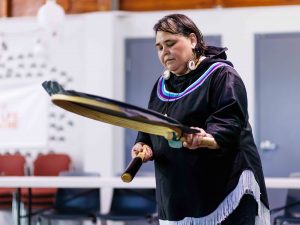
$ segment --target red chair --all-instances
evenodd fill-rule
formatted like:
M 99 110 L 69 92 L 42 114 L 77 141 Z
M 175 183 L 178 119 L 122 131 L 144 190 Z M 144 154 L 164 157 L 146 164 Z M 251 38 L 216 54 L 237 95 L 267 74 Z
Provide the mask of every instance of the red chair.
M 14 154 L 0 154 L 0 170 L 1 176 L 23 176 L 25 175 L 25 171 L 26 163 L 25 157 L 18 153 Z M 12 206 L 13 197 L 13 193 L 16 192 L 16 188 L 0 188 L 0 208 L 11 208 Z
M 38 176 L 58 176 L 60 172 L 65 171 L 70 171 L 71 167 L 71 159 L 69 155 L 66 154 L 50 153 L 48 154 L 39 154 L 34 161 L 33 166 L 33 174 L 31 175 Z M 39 209 L 51 207 L 53 206 L 57 189 L 55 188 L 21 188 L 21 200 L 24 205 L 28 210 L 28 220 L 29 220 L 28 224 L 30 224 L 32 209 Z

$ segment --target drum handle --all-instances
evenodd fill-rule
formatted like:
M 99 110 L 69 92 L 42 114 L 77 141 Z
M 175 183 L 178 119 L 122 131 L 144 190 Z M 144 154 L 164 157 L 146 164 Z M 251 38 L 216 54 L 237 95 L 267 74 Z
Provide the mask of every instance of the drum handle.
M 144 157 L 145 155 L 145 151 L 146 147 L 143 147 L 143 151 L 138 153 L 139 154 L 135 156 L 128 165 L 124 172 L 121 176 L 122 181 L 128 183 L 132 181 L 135 176 L 137 172 L 140 168 L 143 162 Z

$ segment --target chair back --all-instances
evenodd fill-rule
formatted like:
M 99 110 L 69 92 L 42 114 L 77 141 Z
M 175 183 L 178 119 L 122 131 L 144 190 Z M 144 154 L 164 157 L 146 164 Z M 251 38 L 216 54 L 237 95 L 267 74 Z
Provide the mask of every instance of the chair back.
M 69 155 L 65 154 L 49 153 L 51 154 L 42 154 L 38 155 L 36 159 L 34 161 L 34 165 L 33 174 L 36 176 L 58 176 L 60 172 L 70 170 L 71 164 L 71 159 Z
M 113 191 L 113 196 L 111 206 L 111 211 L 110 209 L 111 214 L 122 215 L 149 215 L 155 213 L 157 209 L 156 208 L 155 189 L 150 188 L 144 189 L 129 189 L 115 188 Z
M 59 188 L 57 191 L 56 198 L 54 206 L 57 212 L 61 213 L 70 214 L 91 214 L 96 213 L 100 211 L 100 188 Z M 99 176 L 99 173 L 72 172 L 62 172 L 59 176 Z
M 1 176 L 24 176 L 25 172 L 26 160 L 24 156 L 18 153 L 14 153 L 16 154 L 0 154 L 0 172 Z M 16 190 L 13 188 L 0 188 L 0 209 L 6 209 L 11 208 L 13 199 L 13 192 Z
M 25 174 L 25 170 L 26 160 L 24 156 L 18 153 L 16 154 L 0 154 L 0 172 L 2 176 L 24 176 Z

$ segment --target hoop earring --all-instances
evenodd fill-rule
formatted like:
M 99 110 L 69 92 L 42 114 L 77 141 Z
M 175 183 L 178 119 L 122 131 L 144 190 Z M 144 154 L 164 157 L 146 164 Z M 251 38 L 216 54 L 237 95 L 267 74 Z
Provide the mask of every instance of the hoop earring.
M 168 80 L 170 77 L 170 71 L 169 70 L 165 70 L 162 75 L 162 76 L 164 80 Z
M 195 70 L 196 69 L 196 65 L 194 61 L 193 60 L 189 60 L 188 63 L 188 68 L 191 70 Z

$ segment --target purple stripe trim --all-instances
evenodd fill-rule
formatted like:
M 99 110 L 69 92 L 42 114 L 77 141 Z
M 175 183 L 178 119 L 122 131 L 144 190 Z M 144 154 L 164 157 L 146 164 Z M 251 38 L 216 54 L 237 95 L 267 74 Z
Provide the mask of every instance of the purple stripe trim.
M 227 64 L 218 62 L 211 65 L 204 74 L 200 77 L 186 89 L 183 92 L 179 93 L 170 92 L 166 90 L 164 78 L 163 80 L 162 76 L 159 80 L 157 88 L 157 94 L 160 100 L 165 101 L 175 101 L 187 95 L 192 92 L 203 84 L 206 79 L 217 69 L 223 66 L 230 66 Z

